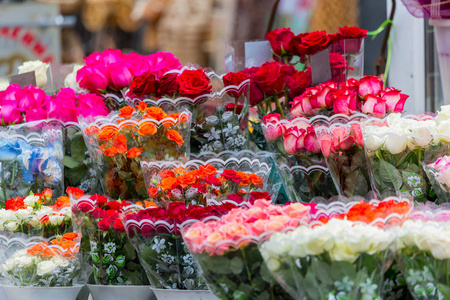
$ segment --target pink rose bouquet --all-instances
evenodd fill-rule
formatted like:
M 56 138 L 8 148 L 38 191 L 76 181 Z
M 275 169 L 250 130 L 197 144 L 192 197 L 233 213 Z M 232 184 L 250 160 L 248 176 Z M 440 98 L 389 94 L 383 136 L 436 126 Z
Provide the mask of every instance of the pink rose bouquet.
M 438 160 L 423 167 L 428 178 L 437 196 L 440 203 L 450 202 L 450 156 L 446 155 L 439 158 Z
M 203 276 L 213 293 L 222 299 L 234 299 L 244 296 L 250 299 L 291 299 L 281 288 L 270 275 L 258 249 L 258 244 L 267 239 L 275 232 L 281 232 L 293 229 L 309 221 L 309 208 L 298 203 L 281 206 L 272 205 L 269 201 L 257 200 L 248 209 L 238 208 L 234 209 L 217 221 L 195 223 L 183 232 L 183 239 L 202 270 Z

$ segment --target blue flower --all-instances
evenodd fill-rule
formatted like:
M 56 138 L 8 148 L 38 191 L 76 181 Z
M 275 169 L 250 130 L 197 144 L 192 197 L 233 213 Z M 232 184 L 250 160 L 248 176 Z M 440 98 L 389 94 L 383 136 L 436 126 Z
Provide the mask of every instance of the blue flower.
M 38 147 L 34 147 L 29 150 L 25 150 L 23 153 L 22 159 L 24 167 L 32 174 L 36 174 L 40 173 L 40 169 L 42 164 L 48 159 L 48 155 L 46 151 L 42 148 Z
M 22 151 L 20 143 L 16 140 L 17 141 L 9 140 L 0 140 L 0 161 L 11 161 L 15 159 L 16 159 L 16 157 L 22 153 Z
M 40 174 L 45 180 L 48 184 L 55 185 L 61 182 L 62 178 L 62 170 L 58 160 L 54 157 L 53 156 L 48 158 L 45 162 L 43 162 L 40 168 L 41 174 Z

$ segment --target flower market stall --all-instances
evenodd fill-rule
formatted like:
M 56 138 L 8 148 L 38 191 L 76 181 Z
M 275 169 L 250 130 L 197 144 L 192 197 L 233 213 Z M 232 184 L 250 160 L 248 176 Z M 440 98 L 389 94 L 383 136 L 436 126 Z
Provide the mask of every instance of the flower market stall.
M 209 69 L 183 64 L 171 53 L 159 52 L 145 56 L 113 49 L 92 53 L 65 78 L 66 86 L 53 93 L 32 85 L 7 84 L 0 94 L 0 284 L 8 299 L 81 299 L 80 290 L 87 288 L 94 300 L 205 299 L 268 300 L 286 299 L 307 300 L 450 299 L 450 155 L 450 106 L 442 106 L 434 113 L 416 115 L 404 113 L 405 104 L 415 98 L 387 84 L 385 78 L 365 74 L 363 68 L 364 40 L 369 32 L 354 26 L 344 26 L 334 33 L 319 31 L 295 34 L 288 28 L 272 30 L 265 35 L 273 55 L 263 64 L 219 75 Z M 44 88 L 48 64 L 36 62 L 27 64 L 37 82 Z M 279 193 L 281 185 L 286 194 Z

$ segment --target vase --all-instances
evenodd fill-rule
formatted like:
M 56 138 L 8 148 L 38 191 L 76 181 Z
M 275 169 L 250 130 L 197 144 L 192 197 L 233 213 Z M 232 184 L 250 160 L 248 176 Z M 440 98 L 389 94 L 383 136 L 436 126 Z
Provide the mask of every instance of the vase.
M 51 299 L 66 300 L 75 300 L 83 285 L 74 286 L 70 287 L 32 287 L 10 286 L 2 285 L 3 288 L 9 300 L 47 300 Z
M 157 300 L 175 300 L 179 299 L 188 300 L 214 300 L 219 299 L 209 290 L 188 290 L 166 289 L 158 289 L 152 288 Z
M 131 286 L 109 285 L 97 285 L 87 284 L 88 287 L 94 300 L 121 300 L 125 299 L 130 300 L 155 300 L 157 299 L 150 286 Z
M 444 103 L 448 104 L 450 100 L 450 87 L 448 83 L 450 79 L 450 19 L 430 19 L 429 23 L 434 27 L 435 38 L 437 49 L 441 79 L 443 93 L 444 99 Z

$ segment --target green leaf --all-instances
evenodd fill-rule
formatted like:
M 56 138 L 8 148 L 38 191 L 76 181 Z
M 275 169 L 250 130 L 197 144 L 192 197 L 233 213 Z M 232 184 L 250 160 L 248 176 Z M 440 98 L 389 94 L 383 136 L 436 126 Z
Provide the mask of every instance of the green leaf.
M 64 161 L 64 166 L 70 169 L 73 169 L 79 166 L 81 164 L 73 158 L 69 156 L 64 156 L 63 163 Z
M 231 271 L 235 274 L 237 274 L 241 273 L 244 266 L 244 264 L 242 260 L 238 257 L 234 257 L 230 262 L 230 267 Z
M 379 170 L 381 178 L 382 181 L 390 185 L 396 190 L 400 190 L 401 187 L 403 182 L 402 177 L 400 173 L 394 166 L 383 160 L 379 160 Z
M 345 177 L 344 184 L 344 188 L 343 186 L 345 196 L 347 197 L 358 196 L 365 196 L 367 193 L 369 189 L 366 179 L 360 169 L 356 169 L 356 170 L 352 172 Z
M 71 143 L 71 156 L 75 161 L 82 162 L 86 157 L 87 148 L 85 142 L 81 133 L 78 133 L 72 138 Z
M 132 261 L 130 260 L 134 260 L 136 257 L 136 251 L 133 245 L 127 240 L 127 241 L 124 246 L 123 251 L 124 249 L 126 259 Z
M 70 185 L 75 186 L 85 177 L 88 170 L 87 166 L 81 163 L 78 167 L 70 169 L 71 168 L 65 168 L 64 173 L 64 175 Z

